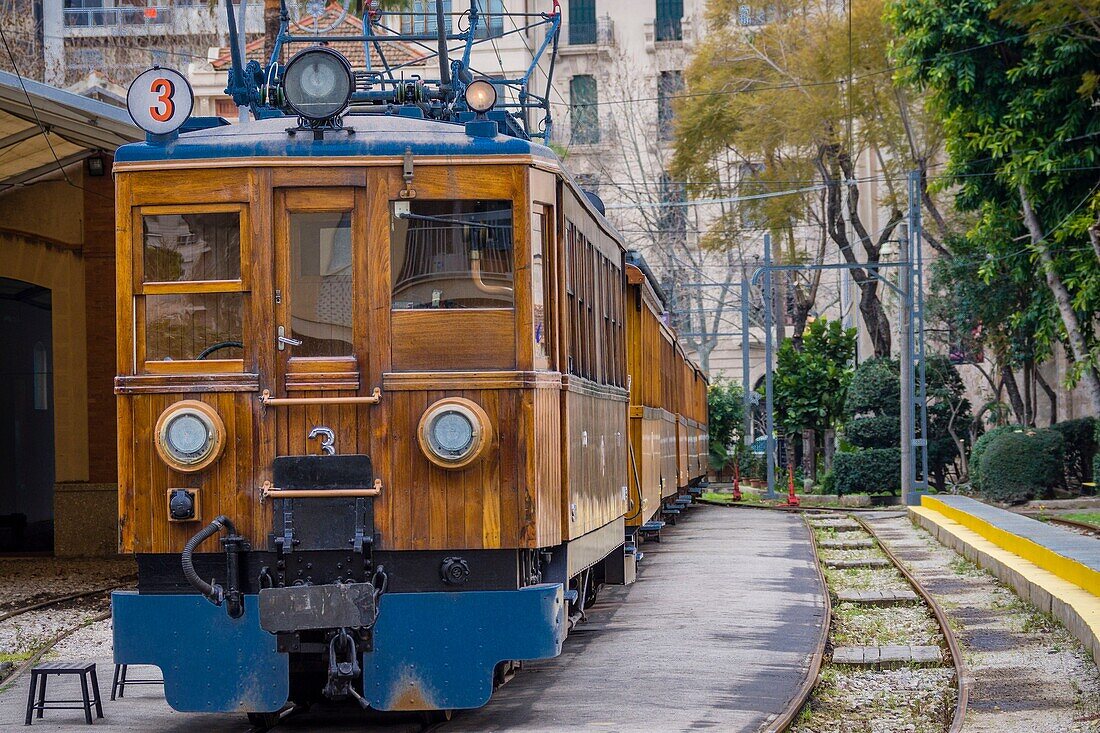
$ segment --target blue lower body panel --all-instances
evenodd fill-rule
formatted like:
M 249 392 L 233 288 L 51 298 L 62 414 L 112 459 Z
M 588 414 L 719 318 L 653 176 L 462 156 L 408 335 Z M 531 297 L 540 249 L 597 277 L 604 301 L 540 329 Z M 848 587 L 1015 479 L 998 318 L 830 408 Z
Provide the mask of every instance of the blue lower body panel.
M 484 705 L 491 696 L 495 666 L 502 661 L 552 658 L 560 653 L 566 630 L 562 585 L 544 584 L 511 591 L 470 591 L 386 594 L 381 598 L 372 651 L 363 654 L 363 696 L 378 710 L 417 710 L 474 708 Z M 230 619 L 224 607 L 217 607 L 198 595 L 139 595 L 133 591 L 113 593 L 115 663 L 157 665 L 163 673 L 167 703 L 182 712 L 257 712 L 278 710 L 287 702 L 289 691 L 289 655 L 277 652 L 276 637 L 260 628 L 257 595 L 245 596 L 245 614 L 239 619 Z M 318 692 L 325 680 L 318 679 Z
M 112 593 L 115 664 L 155 664 L 163 673 L 166 700 L 173 709 L 185 712 L 263 712 L 280 710 L 286 702 L 289 692 L 289 657 L 276 650 L 276 637 L 259 627 L 258 596 L 245 595 L 243 617 L 230 619 L 224 607 L 217 607 L 199 595 L 142 595 L 129 591 Z
M 387 594 L 382 597 L 375 629 L 374 650 L 363 655 L 363 695 L 378 710 L 474 709 L 487 703 L 492 692 L 494 667 L 501 661 L 553 658 L 559 654 L 566 632 L 562 585 L 541 584 L 514 591 Z

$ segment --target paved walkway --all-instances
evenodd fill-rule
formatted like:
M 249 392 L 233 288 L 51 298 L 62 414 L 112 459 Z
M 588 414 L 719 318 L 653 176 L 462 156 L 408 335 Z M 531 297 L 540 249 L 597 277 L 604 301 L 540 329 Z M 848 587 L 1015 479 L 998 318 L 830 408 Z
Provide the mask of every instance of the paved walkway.
M 589 621 L 570 634 L 560 658 L 527 666 L 480 710 L 464 711 L 439 729 L 444 733 L 475 731 L 645 730 L 657 733 L 702 729 L 728 732 L 761 730 L 798 691 L 820 634 L 824 607 L 807 533 L 798 516 L 776 512 L 697 506 L 687 510 L 684 522 L 665 530 L 662 544 L 643 544 L 646 555 L 634 586 L 607 588 L 589 613 Z M 128 690 L 126 701 L 105 702 L 105 718 L 94 727 L 130 731 L 247 731 L 243 716 L 186 715 L 170 711 L 156 686 Z M 367 725 L 357 711 L 324 709 L 284 721 L 277 731 L 415 731 L 407 719 Z M 0 731 L 21 727 L 28 682 L 23 680 L 0 694 Z M 68 731 L 86 731 L 80 711 L 50 711 L 34 728 Z M 104 696 L 109 696 L 111 660 L 99 660 Z
M 797 692 L 820 634 L 824 605 L 806 529 L 798 516 L 777 512 L 700 506 L 687 510 L 687 520 L 666 532 L 662 545 L 644 544 L 646 555 L 637 584 L 608 593 L 589 613 L 590 620 L 571 635 L 559 659 L 531 665 L 497 693 L 485 708 L 460 714 L 445 731 L 559 731 L 563 729 L 617 731 L 678 731 L 708 729 L 727 732 L 760 730 Z

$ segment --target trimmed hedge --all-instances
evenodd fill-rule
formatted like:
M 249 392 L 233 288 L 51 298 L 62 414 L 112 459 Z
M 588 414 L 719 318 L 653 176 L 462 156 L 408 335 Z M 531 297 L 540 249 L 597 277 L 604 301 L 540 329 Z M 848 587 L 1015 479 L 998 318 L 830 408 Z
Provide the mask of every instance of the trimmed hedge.
M 1020 503 L 1036 498 L 1049 496 L 1063 481 L 1062 465 L 1064 450 L 1064 441 L 1060 433 L 1052 430 L 1030 430 L 1026 432 L 1005 432 L 994 436 L 980 456 L 981 491 L 988 499 L 1013 504 Z
M 1097 454 L 1097 441 L 1096 434 L 1098 422 L 1095 418 L 1086 417 L 1052 424 L 1050 428 L 1062 436 L 1064 443 L 1064 470 L 1065 488 L 1074 491 L 1080 491 L 1084 482 L 1093 480 L 1096 474 L 1091 468 Z
M 1008 425 L 993 428 L 987 431 L 976 440 L 971 450 L 969 458 L 969 476 L 972 486 L 981 491 L 981 459 L 984 452 L 995 438 L 1008 433 L 1025 431 L 1024 427 L 1020 425 Z
M 860 363 L 855 370 L 848 388 L 845 404 L 845 412 L 850 417 L 868 413 L 900 415 L 900 389 L 899 366 L 897 361 L 881 357 L 875 357 Z
M 897 493 L 900 488 L 900 479 L 901 457 L 899 448 L 871 448 L 852 453 L 838 453 L 834 458 L 833 470 L 836 492 L 839 494 L 888 492 Z
M 871 417 L 858 418 L 851 421 L 844 428 L 845 437 L 850 444 L 861 448 L 875 448 L 895 446 L 900 445 L 900 421 L 898 416 L 885 414 Z

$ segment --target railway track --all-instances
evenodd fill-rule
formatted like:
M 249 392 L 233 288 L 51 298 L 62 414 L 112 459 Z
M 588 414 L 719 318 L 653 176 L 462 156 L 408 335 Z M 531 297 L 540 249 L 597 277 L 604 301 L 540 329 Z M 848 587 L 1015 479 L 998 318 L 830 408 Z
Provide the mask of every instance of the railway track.
M 1049 515 L 1025 514 L 1026 516 L 1067 528 L 1080 534 L 1096 538 L 1100 538 L 1100 528 L 1092 524 L 1077 521 Z
M 835 571 L 858 570 L 862 567 L 897 571 L 916 596 L 914 600 L 933 616 L 947 660 L 928 662 L 933 670 L 949 665 L 953 670 L 954 704 L 949 717 L 945 716 L 943 731 L 947 733 L 957 733 L 961 730 L 970 690 L 970 681 L 957 640 L 942 609 L 908 570 L 878 537 L 870 524 L 856 512 L 841 511 L 821 512 L 803 512 L 814 542 L 815 553 L 819 558 L 819 566 L 831 600 L 830 607 L 839 600 L 854 603 L 883 603 L 881 610 L 886 613 L 891 607 L 899 609 L 914 606 L 890 606 L 882 594 L 867 593 L 860 602 L 858 594 L 838 592 L 836 575 L 831 585 L 825 568 L 827 564 Z M 854 646 L 849 642 L 842 647 L 836 643 L 835 628 L 830 617 L 829 636 L 824 663 L 832 667 L 850 669 L 886 669 L 886 663 L 873 665 L 852 663 L 853 650 L 872 650 L 886 660 L 886 650 L 891 650 L 891 662 L 903 665 L 916 663 L 921 649 L 928 650 L 932 647 L 914 647 L 910 645 Z M 785 725 L 775 730 L 801 730 L 795 721 L 804 721 L 805 710 L 813 711 L 814 694 L 820 690 L 816 685 L 811 685 L 793 714 L 784 716 Z M 864 560 L 827 559 L 821 563 L 821 549 L 842 549 L 841 542 L 867 551 Z M 837 538 L 824 548 L 820 547 L 819 529 L 827 532 L 831 528 L 844 531 L 834 532 Z M 912 657 L 907 661 L 898 649 L 908 649 Z M 807 677 L 812 682 L 818 682 L 817 673 Z M 886 562 L 874 557 L 876 551 L 884 557 Z M 895 595 L 899 599 L 906 595 L 900 591 Z
M 111 615 L 109 592 L 129 586 L 126 582 L 117 581 L 111 584 L 87 590 L 35 600 L 21 605 L 11 606 L 0 612 L 0 624 L 37 612 L 65 611 L 72 610 L 78 612 L 70 615 L 74 618 L 65 618 L 47 633 L 42 642 L 4 678 L 0 682 L 0 688 L 6 689 L 61 642 L 87 625 L 108 619 Z M 92 616 L 79 612 L 85 609 L 92 611 Z M 130 578 L 121 581 L 134 580 Z

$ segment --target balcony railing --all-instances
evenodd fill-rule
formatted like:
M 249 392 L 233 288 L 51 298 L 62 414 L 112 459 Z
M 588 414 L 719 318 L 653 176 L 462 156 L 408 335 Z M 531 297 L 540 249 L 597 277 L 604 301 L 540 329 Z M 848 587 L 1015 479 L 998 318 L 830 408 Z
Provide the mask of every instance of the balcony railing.
M 127 6 L 122 7 L 88 8 L 64 8 L 64 23 L 67 28 L 93 28 L 151 26 L 162 26 L 171 22 L 171 9 L 166 6 L 138 7 Z
M 608 14 L 597 18 L 594 22 L 572 23 L 567 26 L 568 45 L 596 45 L 602 47 L 615 46 L 614 21 Z

